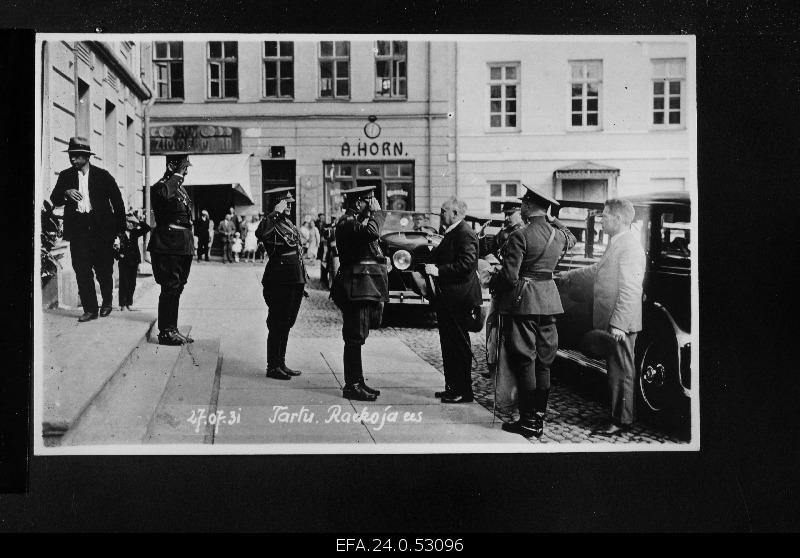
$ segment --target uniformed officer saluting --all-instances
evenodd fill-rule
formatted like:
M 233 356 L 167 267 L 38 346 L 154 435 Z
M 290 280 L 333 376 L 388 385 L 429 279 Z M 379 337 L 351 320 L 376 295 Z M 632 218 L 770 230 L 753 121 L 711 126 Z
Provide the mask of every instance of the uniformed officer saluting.
M 523 185 L 528 190 L 522 198 L 521 216 L 528 221 L 527 226 L 511 233 L 503 249 L 503 266 L 490 282 L 490 289 L 495 293 L 495 303 L 500 315 L 501 344 L 498 366 L 510 369 L 517 379 L 519 390 L 519 421 L 502 425 L 503 430 L 519 434 L 527 438 L 541 436 L 550 388 L 550 367 L 556 355 L 558 339 L 554 315 L 563 313 L 560 297 L 553 278 L 553 272 L 563 251 L 574 246 L 576 240 L 568 228 L 546 213 L 550 205 L 558 205 L 556 200 L 530 187 Z
M 164 176 L 149 189 L 156 225 L 152 232 L 147 248 L 151 255 L 151 262 L 155 281 L 161 286 L 158 309 L 159 343 L 163 345 L 180 345 L 193 340 L 181 334 L 177 327 L 180 296 L 187 281 L 194 253 L 194 242 L 192 228 L 192 204 L 188 194 L 182 184 L 191 164 L 187 153 L 173 153 L 166 156 L 167 166 Z
M 307 275 L 301 256 L 298 251 L 300 240 L 299 231 L 290 219 L 294 198 L 291 192 L 295 187 L 280 187 L 263 192 L 271 195 L 272 211 L 261 222 L 256 231 L 256 237 L 263 243 L 268 259 L 262 279 L 264 300 L 269 308 L 267 322 L 268 333 L 267 342 L 267 364 L 266 377 L 287 380 L 302 373 L 298 370 L 294 370 L 286 366 L 285 359 L 289 333 L 296 320 L 304 292 Z
M 347 212 L 337 221 L 335 232 L 336 243 L 340 260 L 340 266 L 330 295 L 343 313 L 343 328 L 344 352 L 343 359 L 345 384 L 342 395 L 347 398 L 364 401 L 374 401 L 381 392 L 366 385 L 364 381 L 361 354 L 361 348 L 369 334 L 370 328 L 379 327 L 381 322 L 384 302 L 388 301 L 388 277 L 385 259 L 378 244 L 379 234 L 386 214 L 374 212 L 380 211 L 380 205 L 373 195 L 374 186 L 363 186 L 344 191 Z
M 521 215 L 521 202 L 505 202 L 502 208 L 505 218 L 503 228 L 497 234 L 495 238 L 496 246 L 494 255 L 502 262 L 502 251 L 511 233 L 524 227 L 525 223 Z

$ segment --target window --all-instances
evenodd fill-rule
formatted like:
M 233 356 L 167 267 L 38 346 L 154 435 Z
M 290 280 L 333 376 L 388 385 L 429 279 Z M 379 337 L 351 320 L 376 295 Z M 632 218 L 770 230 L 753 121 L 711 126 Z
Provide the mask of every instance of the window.
M 683 122 L 682 113 L 683 108 L 682 97 L 685 75 L 685 59 L 653 59 L 653 124 L 657 126 L 681 126 Z
M 411 211 L 415 210 L 414 171 L 414 163 L 409 161 L 395 161 L 388 163 L 379 161 L 361 162 L 357 163 L 346 161 L 329 161 L 324 163 L 324 185 L 328 202 L 329 216 L 337 217 L 341 214 L 342 206 L 342 192 L 354 187 L 370 185 L 375 185 L 375 195 L 383 209 L 390 210 L 400 210 Z
M 407 41 L 377 41 L 376 48 L 376 71 L 375 96 L 381 98 L 406 98 L 407 94 Z
M 519 183 L 515 182 L 493 182 L 489 184 L 490 192 L 490 214 L 503 214 L 502 207 L 504 203 L 510 201 L 519 202 Z
M 350 62 L 349 49 L 350 44 L 346 41 L 321 41 L 320 46 L 320 55 L 319 59 L 320 69 L 320 98 L 349 98 L 350 94 L 349 66 Z
M 489 119 L 490 128 L 518 128 L 518 112 L 517 107 L 519 79 L 519 65 L 515 64 L 489 65 L 489 100 L 490 104 Z
M 263 60 L 264 76 L 264 86 L 263 97 L 268 98 L 294 98 L 294 82 L 293 75 L 294 71 L 293 42 L 265 41 L 264 46 Z
M 184 95 L 183 68 L 183 42 L 154 42 L 155 55 L 154 60 L 155 68 L 156 94 L 158 99 L 183 99 Z
M 208 98 L 238 98 L 238 50 L 236 41 L 217 42 L 208 42 Z
M 571 118 L 570 123 L 571 127 L 592 128 L 600 128 L 600 114 L 599 107 L 602 78 L 602 61 L 570 61 L 571 71 L 570 88 L 571 106 Z
M 661 225 L 661 247 L 660 254 L 662 264 L 684 267 L 690 267 L 691 243 L 690 224 L 684 216 L 680 216 L 668 213 L 662 214 Z

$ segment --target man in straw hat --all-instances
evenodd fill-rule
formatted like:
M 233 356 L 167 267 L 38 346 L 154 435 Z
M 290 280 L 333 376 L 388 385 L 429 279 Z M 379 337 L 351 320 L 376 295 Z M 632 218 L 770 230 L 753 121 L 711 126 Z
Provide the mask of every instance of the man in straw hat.
M 340 262 L 340 267 L 331 290 L 331 296 L 342 312 L 343 318 L 342 332 L 344 343 L 343 363 L 345 384 L 343 388 L 343 396 L 348 399 L 374 402 L 381 391 L 370 387 L 365 383 L 362 364 L 361 349 L 369 334 L 370 329 L 380 327 L 384 303 L 388 301 L 388 276 L 385 258 L 378 244 L 379 234 L 386 215 L 380 212 L 380 205 L 374 194 L 374 186 L 354 187 L 341 193 L 345 196 L 346 212 L 336 223 L 335 236 Z
M 262 279 L 263 297 L 269 309 L 267 321 L 268 334 L 267 339 L 267 363 L 266 376 L 273 379 L 288 380 L 302 372 L 289 368 L 285 361 L 289 334 L 296 320 L 305 290 L 307 276 L 300 252 L 300 233 L 290 218 L 295 199 L 292 194 L 293 187 L 279 187 L 264 191 L 270 196 L 270 202 L 273 206 L 271 211 L 256 229 L 256 237 L 264 245 L 268 259 Z
M 553 272 L 563 252 L 573 246 L 577 241 L 568 228 L 548 214 L 549 206 L 559 204 L 556 200 L 535 188 L 522 184 L 527 191 L 522 198 L 521 214 L 528 224 L 510 235 L 504 246 L 502 254 L 503 265 L 490 282 L 500 319 L 501 338 L 498 365 L 511 371 L 517 379 L 519 398 L 519 421 L 503 424 L 503 430 L 529 438 L 542 436 L 550 386 L 550 366 L 555 358 L 558 345 L 555 315 L 563 313 L 560 297 L 553 278 Z
M 191 164 L 187 153 L 173 153 L 166 156 L 166 171 L 162 178 L 150 188 L 151 199 L 156 225 L 152 232 L 147 250 L 151 253 L 151 261 L 154 278 L 161 288 L 158 307 L 158 342 L 163 345 L 179 345 L 193 341 L 191 338 L 181 334 L 178 329 L 178 317 L 180 297 L 188 278 L 194 254 L 194 236 L 192 230 L 192 203 L 183 185 L 184 178 Z
M 67 152 L 72 166 L 60 173 L 50 198 L 54 206 L 65 205 L 64 218 L 64 239 L 69 241 L 72 264 L 75 274 L 83 312 L 78 321 L 85 322 L 99 317 L 108 316 L 112 310 L 114 247 L 118 239 L 117 235 L 126 230 L 125 209 L 120 191 L 113 176 L 105 170 L 90 164 L 91 151 L 88 139 L 81 137 L 73 137 L 69 141 Z M 94 278 L 95 273 L 101 290 L 102 304 L 98 310 Z

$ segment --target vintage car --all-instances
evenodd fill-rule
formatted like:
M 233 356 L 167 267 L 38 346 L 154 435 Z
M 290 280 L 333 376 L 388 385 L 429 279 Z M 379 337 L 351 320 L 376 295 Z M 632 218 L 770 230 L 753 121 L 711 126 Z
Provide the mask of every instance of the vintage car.
M 678 418 L 684 422 L 688 415 L 692 381 L 690 365 L 691 284 L 690 243 L 690 200 L 687 192 L 669 192 L 625 197 L 634 204 L 635 216 L 632 228 L 639 233 L 646 253 L 646 269 L 643 287 L 643 329 L 637 337 L 635 355 L 637 370 L 636 387 L 639 410 L 651 415 Z M 558 320 L 559 342 L 558 357 L 606 373 L 603 355 L 597 354 L 586 336 L 592 326 L 592 285 L 570 281 L 559 286 L 565 312 Z M 557 268 L 559 272 L 592 264 L 601 258 L 608 240 L 600 226 L 604 204 L 564 200 L 556 214 L 572 231 L 579 240 L 574 248 L 567 252 Z

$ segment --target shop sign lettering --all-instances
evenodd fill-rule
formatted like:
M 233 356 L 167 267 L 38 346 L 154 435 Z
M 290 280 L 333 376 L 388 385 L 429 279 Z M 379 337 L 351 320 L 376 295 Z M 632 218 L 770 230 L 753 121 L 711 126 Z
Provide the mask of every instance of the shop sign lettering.
M 164 126 L 152 128 L 150 136 L 150 152 L 155 155 L 178 151 L 203 154 L 220 153 L 241 153 L 241 129 L 225 126 L 199 126 L 185 125 L 183 126 Z
M 349 142 L 342 143 L 341 148 L 341 156 L 345 157 L 352 156 L 356 157 L 375 156 L 408 156 L 408 153 L 405 152 L 403 142 L 364 142 L 360 141 L 356 144 L 351 146 Z

